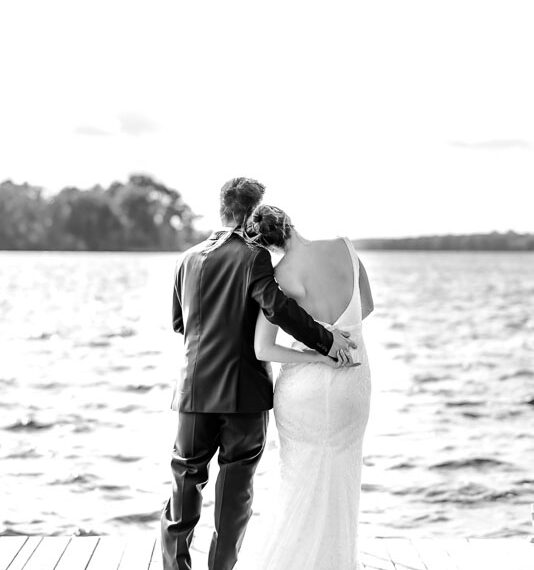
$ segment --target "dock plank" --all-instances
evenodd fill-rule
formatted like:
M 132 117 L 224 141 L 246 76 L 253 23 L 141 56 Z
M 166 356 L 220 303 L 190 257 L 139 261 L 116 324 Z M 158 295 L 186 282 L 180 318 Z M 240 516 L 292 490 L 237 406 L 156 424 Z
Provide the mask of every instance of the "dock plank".
M 372 570 L 396 570 L 392 561 L 385 547 L 382 543 L 382 539 L 374 538 L 359 538 L 359 550 L 361 561 L 365 568 Z
M 517 560 L 516 567 L 517 570 L 532 570 L 534 567 L 534 542 L 529 543 L 520 539 L 509 541 L 509 555 L 508 560 Z
M 439 539 L 417 538 L 412 538 L 411 542 L 421 558 L 428 570 L 458 570 L 457 565 L 448 553 Z
M 67 536 L 56 536 L 52 537 L 48 536 L 41 541 L 33 553 L 24 567 L 24 570 L 53 570 L 66 548 L 71 538 Z
M 0 538 L 0 570 L 5 570 L 13 560 L 24 544 L 27 540 L 27 537 L 23 536 L 5 536 Z
M 155 537 L 147 535 L 139 535 L 130 538 L 126 546 L 124 554 L 118 568 L 121 570 L 148 570 L 155 544 Z
M 403 538 L 385 538 L 382 541 L 391 558 L 397 570 L 428 570 L 427 568 L 421 559 L 417 551 L 409 539 Z
M 470 550 L 481 566 L 490 570 L 506 568 L 510 565 L 510 561 L 514 560 L 514 570 L 532 570 L 534 567 L 534 544 L 525 541 L 520 539 L 469 539 Z
M 481 566 L 486 569 L 491 570 L 495 568 L 506 568 L 511 560 L 509 551 L 508 550 L 503 542 L 491 539 L 481 539 L 479 540 L 469 540 L 469 547 Z
M 24 544 L 17 554 L 15 558 L 8 567 L 11 570 L 22 570 L 27 562 L 34 552 L 39 545 L 43 538 L 39 536 L 30 536 Z
M 479 563 L 476 558 L 473 551 L 470 546 L 467 538 L 452 538 L 450 539 L 444 539 L 441 541 L 445 549 L 454 561 L 458 568 L 458 570 L 471 570 L 477 567 Z
M 534 570 L 534 545 L 525 538 L 475 539 L 375 538 L 359 537 L 360 562 L 364 570 L 498 570 L 503 568 L 517 570 Z M 53 537 L 25 536 L 0 537 L 0 570 L 162 570 L 160 538 L 151 534 L 137 534 L 124 537 L 119 536 L 89 537 Z M 206 541 L 200 540 L 192 547 L 191 552 L 194 567 L 205 567 L 207 560 Z
M 97 545 L 90 560 L 86 570 L 117 570 L 121 561 L 126 545 L 126 538 L 118 536 L 102 536 L 99 540 Z
M 86 570 L 88 564 L 94 552 L 99 540 L 97 536 L 89 536 L 85 537 L 73 537 L 70 541 L 67 547 L 54 570 Z
M 161 540 L 160 535 L 156 539 L 153 551 L 148 570 L 161 570 L 162 566 Z

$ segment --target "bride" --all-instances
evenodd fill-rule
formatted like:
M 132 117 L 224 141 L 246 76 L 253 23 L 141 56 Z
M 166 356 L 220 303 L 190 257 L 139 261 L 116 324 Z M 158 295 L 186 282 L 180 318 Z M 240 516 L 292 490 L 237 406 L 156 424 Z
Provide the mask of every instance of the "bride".
M 296 340 L 287 348 L 276 343 L 277 329 L 259 312 L 255 336 L 255 352 L 260 360 L 282 363 L 274 393 L 274 413 L 280 441 L 280 486 L 272 523 L 253 570 L 356 570 L 363 568 L 358 561 L 357 539 L 362 460 L 362 443 L 369 413 L 371 389 L 369 364 L 362 334 L 362 320 L 371 313 L 374 307 L 366 272 L 348 238 L 313 241 L 306 240 L 296 231 L 286 213 L 276 207 L 261 205 L 255 209 L 247 225 L 247 232 L 256 243 L 285 254 L 276 269 L 277 281 L 286 294 L 292 297 L 318 321 L 330 328 L 336 327 L 348 331 L 358 347 L 350 355 L 354 363 L 342 354 L 337 362 L 308 349 Z

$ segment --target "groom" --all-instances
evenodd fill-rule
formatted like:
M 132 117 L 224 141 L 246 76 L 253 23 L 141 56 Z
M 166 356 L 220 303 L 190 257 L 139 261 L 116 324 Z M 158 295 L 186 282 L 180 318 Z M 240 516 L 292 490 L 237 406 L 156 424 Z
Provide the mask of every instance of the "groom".
M 245 241 L 241 228 L 253 209 L 261 202 L 265 188 L 256 180 L 236 177 L 225 184 L 220 193 L 221 230 L 213 233 L 207 240 L 185 252 L 177 265 L 174 282 L 172 316 L 174 330 L 184 335 L 185 362 L 176 386 L 171 408 L 178 411 L 178 428 L 172 455 L 172 494 L 163 511 L 161 519 L 163 570 L 191 570 L 190 544 L 201 513 L 202 490 L 208 480 L 208 464 L 217 451 L 220 469 L 215 488 L 215 527 L 209 553 L 209 570 L 229 570 L 234 567 L 250 516 L 253 493 L 253 477 L 265 445 L 268 415 L 273 403 L 273 384 L 266 364 L 255 357 L 254 334 L 258 311 L 262 309 L 268 320 L 311 348 L 334 357 L 340 350 L 348 352 L 354 345 L 346 333 L 336 330 L 330 332 L 316 322 L 293 300 L 285 296 L 277 285 L 269 252 L 262 248 L 251 248 Z

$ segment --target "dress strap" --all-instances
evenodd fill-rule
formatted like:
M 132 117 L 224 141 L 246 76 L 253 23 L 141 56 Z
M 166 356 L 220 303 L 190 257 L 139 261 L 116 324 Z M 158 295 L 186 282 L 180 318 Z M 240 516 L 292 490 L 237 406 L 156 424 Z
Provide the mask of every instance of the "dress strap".
M 342 238 L 345 242 L 350 253 L 352 259 L 357 268 L 359 269 L 359 259 L 353 244 L 351 240 L 348 237 L 344 236 Z

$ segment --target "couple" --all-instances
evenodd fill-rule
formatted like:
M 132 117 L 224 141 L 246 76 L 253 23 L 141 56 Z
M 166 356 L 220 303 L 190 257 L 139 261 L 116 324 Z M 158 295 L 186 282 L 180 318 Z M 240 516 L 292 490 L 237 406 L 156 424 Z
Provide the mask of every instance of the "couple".
M 220 211 L 223 228 L 183 254 L 176 267 L 172 308 L 174 330 L 184 335 L 185 357 L 171 407 L 178 412 L 178 428 L 172 455 L 172 494 L 161 516 L 163 566 L 165 570 L 191 569 L 190 544 L 201 513 L 202 490 L 208 480 L 208 464 L 217 451 L 220 469 L 215 488 L 215 526 L 207 562 L 211 570 L 234 569 L 252 510 L 253 477 L 265 446 L 269 409 L 273 408 L 273 382 L 269 362 L 282 362 L 274 396 L 274 412 L 280 439 L 281 484 L 274 522 L 253 570 L 358 570 L 357 537 L 363 437 L 368 417 L 371 387 L 369 367 L 362 335 L 362 321 L 374 308 L 365 270 L 348 239 L 307 241 L 296 230 L 281 209 L 260 204 L 265 188 L 257 180 L 236 177 L 221 187 Z M 295 338 L 290 348 L 276 343 L 278 326 Z M 269 250 L 285 253 L 274 272 Z

